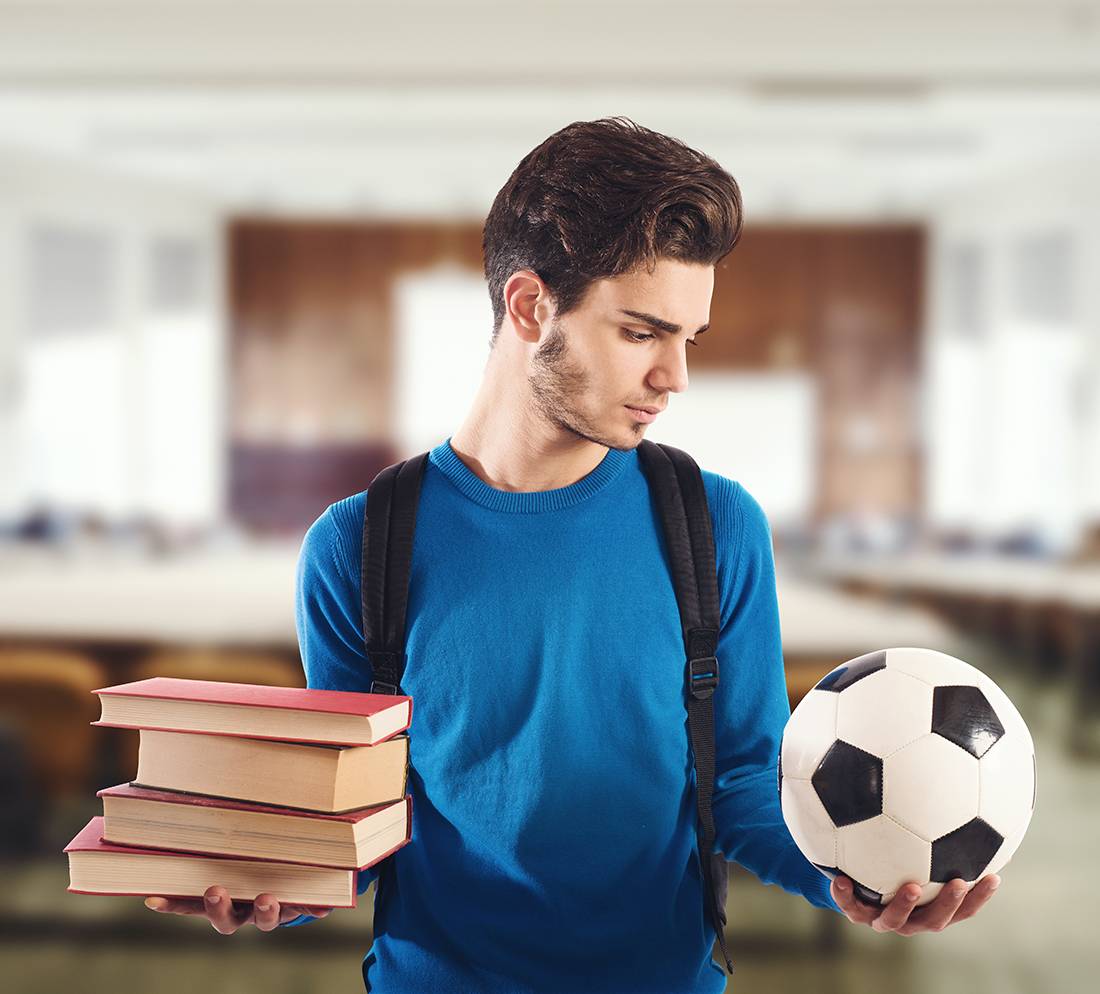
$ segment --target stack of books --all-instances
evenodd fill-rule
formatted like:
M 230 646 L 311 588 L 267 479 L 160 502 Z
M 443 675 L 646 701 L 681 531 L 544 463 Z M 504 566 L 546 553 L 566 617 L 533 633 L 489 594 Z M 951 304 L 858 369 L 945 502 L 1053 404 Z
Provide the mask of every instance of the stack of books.
M 104 815 L 93 817 L 64 850 L 69 858 L 71 893 L 200 897 L 211 885 L 224 885 L 232 899 L 249 900 L 269 891 L 282 903 L 339 908 L 357 906 L 356 874 L 404 846 L 411 837 L 411 796 L 406 795 L 411 697 L 275 687 L 158 677 L 98 690 L 102 712 L 97 725 L 140 730 L 138 769 L 133 782 L 100 790 Z

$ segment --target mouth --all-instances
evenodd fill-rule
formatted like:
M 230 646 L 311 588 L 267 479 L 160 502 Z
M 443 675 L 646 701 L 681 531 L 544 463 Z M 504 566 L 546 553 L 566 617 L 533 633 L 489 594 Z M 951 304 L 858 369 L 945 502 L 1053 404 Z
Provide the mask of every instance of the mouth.
M 627 410 L 629 410 L 638 421 L 645 423 L 652 423 L 663 409 L 654 407 L 637 407 L 626 405 Z

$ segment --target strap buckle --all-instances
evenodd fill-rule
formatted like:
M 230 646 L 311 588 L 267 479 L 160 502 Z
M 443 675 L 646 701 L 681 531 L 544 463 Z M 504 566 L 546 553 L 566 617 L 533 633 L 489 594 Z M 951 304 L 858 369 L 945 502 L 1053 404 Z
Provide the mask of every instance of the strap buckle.
M 719 669 L 717 656 L 711 656 L 688 660 L 688 679 L 691 695 L 698 700 L 704 700 L 712 696 L 719 681 Z
M 368 648 L 368 656 L 374 673 L 382 677 L 396 676 L 399 682 L 402 677 L 407 658 L 404 653 L 379 648 L 375 649 Z M 385 693 L 393 695 L 401 694 L 399 685 L 374 677 L 371 684 L 370 693 Z

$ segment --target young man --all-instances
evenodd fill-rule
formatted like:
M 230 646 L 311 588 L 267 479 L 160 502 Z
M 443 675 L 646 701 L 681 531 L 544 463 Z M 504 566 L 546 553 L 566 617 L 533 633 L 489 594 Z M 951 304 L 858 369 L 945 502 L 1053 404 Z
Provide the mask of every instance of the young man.
M 525 156 L 495 200 L 484 228 L 485 269 L 495 315 L 490 354 L 474 405 L 456 432 L 432 450 L 422 486 L 412 558 L 403 692 L 415 698 L 409 789 L 414 796 L 412 841 L 383 864 L 375 901 L 375 940 L 362 966 L 367 990 L 381 992 L 718 992 L 727 978 L 710 956 L 716 933 L 705 916 L 696 842 L 693 766 L 685 720 L 683 632 L 655 509 L 636 451 L 648 424 L 688 385 L 687 352 L 707 330 L 716 264 L 735 246 L 743 226 L 739 187 L 716 162 L 668 137 L 613 117 L 568 125 Z M 770 883 L 881 930 L 910 934 L 969 917 L 989 898 L 996 876 L 969 890 L 960 880 L 912 915 L 911 883 L 880 914 L 854 900 L 847 880 L 830 883 L 797 849 L 782 819 L 776 788 L 776 757 L 789 706 L 784 677 L 770 530 L 760 504 L 737 482 L 704 470 L 720 584 L 719 685 L 714 698 L 716 771 L 713 804 L 717 849 Z M 307 533 L 299 561 L 297 623 L 308 686 L 368 692 L 373 677 L 361 630 L 360 574 L 365 491 L 329 506 Z M 235 910 L 223 888 L 210 888 L 206 902 L 172 902 L 161 909 L 205 914 L 222 933 L 253 921 L 261 930 L 312 920 L 264 895 Z M 379 875 L 375 867 L 359 877 L 360 894 Z

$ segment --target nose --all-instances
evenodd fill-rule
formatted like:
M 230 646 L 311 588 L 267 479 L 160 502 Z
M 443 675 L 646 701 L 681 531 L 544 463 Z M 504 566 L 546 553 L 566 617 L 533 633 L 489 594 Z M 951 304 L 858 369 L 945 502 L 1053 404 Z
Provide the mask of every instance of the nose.
M 661 395 L 667 392 L 679 393 L 687 389 L 688 381 L 686 345 L 682 347 L 676 342 L 669 342 L 670 347 L 661 351 L 658 363 L 651 371 L 648 380 L 650 388 Z

